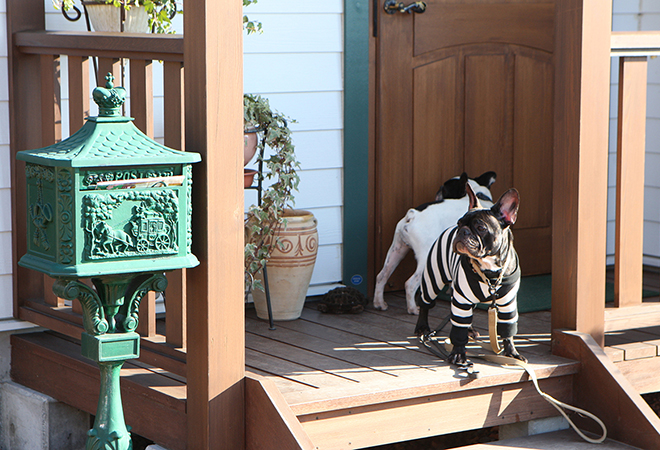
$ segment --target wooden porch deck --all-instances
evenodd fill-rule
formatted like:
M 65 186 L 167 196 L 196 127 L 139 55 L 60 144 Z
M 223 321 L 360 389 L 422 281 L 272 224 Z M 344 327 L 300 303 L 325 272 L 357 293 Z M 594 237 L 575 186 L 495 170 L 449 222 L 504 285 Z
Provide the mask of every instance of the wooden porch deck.
M 556 411 L 537 394 L 522 370 L 475 361 L 480 375 L 475 379 L 468 378 L 428 352 L 413 334 L 416 318 L 407 314 L 403 292 L 388 295 L 389 310 L 382 312 L 369 308 L 358 315 L 334 315 L 317 312 L 315 302 L 308 302 L 299 321 L 276 322 L 276 330 L 269 330 L 268 322 L 257 318 L 253 309 L 246 311 L 246 372 L 272 381 L 317 448 L 357 448 L 557 415 Z M 579 363 L 552 355 L 550 349 L 550 312 L 535 312 L 522 315 L 517 346 L 528 358 L 541 381 L 542 389 L 559 399 L 570 402 L 573 394 L 570 377 L 579 371 Z M 431 312 L 431 326 L 437 326 L 448 311 L 448 304 L 440 302 Z M 487 335 L 486 312 L 478 310 L 475 315 L 475 326 L 482 335 Z M 438 414 L 442 414 L 443 420 L 437 421 Z

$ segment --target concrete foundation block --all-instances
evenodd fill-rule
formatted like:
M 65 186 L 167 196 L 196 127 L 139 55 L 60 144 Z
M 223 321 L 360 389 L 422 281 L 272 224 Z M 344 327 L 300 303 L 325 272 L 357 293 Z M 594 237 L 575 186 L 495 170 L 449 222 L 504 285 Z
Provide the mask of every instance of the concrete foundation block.
M 546 418 L 533 420 L 506 425 L 499 426 L 499 440 L 512 439 L 525 436 L 529 436 L 562 430 L 569 428 L 569 424 L 563 416 L 557 416 Z
M 84 449 L 87 437 L 87 432 L 90 428 L 90 415 L 58 401 L 48 396 L 32 390 L 16 383 L 9 381 L 0 384 L 0 448 L 16 450 L 80 450 Z

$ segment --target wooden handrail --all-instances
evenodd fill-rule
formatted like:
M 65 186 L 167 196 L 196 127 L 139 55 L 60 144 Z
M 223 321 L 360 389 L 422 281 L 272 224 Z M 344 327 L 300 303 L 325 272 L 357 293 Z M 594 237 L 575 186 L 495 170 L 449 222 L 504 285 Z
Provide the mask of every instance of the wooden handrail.
M 612 32 L 611 37 L 611 56 L 641 56 L 660 55 L 660 31 L 642 31 L 638 32 Z
M 40 54 L 84 56 L 95 56 L 111 58 L 124 58 L 140 60 L 155 60 L 183 62 L 183 35 L 142 34 L 122 33 L 86 33 L 55 31 L 30 31 L 16 33 L 15 38 L 16 47 L 23 53 L 30 54 Z

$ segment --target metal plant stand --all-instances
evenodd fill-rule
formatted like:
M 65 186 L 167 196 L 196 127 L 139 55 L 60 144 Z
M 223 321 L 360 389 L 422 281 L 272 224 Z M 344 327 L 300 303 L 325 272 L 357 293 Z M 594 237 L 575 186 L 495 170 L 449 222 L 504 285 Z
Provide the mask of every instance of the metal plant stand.
M 257 186 L 250 186 L 244 189 L 257 190 L 257 202 L 258 206 L 261 206 L 262 199 L 263 167 L 263 158 L 265 146 L 265 136 L 264 136 L 262 145 L 260 147 L 258 159 L 258 169 Z M 262 270 L 264 282 L 264 287 L 269 323 L 269 329 L 274 330 L 276 329 L 274 325 L 268 279 L 267 264 L 265 264 Z M 264 130 L 264 135 L 266 134 L 266 130 Z

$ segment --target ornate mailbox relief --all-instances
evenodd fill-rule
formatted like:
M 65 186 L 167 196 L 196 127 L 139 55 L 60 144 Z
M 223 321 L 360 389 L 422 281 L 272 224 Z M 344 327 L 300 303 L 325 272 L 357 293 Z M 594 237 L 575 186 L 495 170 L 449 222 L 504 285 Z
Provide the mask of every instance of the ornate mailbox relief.
M 50 251 L 51 245 L 47 231 L 49 224 L 53 221 L 54 217 L 53 205 L 44 199 L 44 183 L 51 185 L 55 178 L 53 168 L 34 164 L 26 164 L 26 177 L 29 183 L 33 180 L 36 187 L 36 193 L 30 196 L 32 201 L 28 206 L 28 218 L 34 229 L 32 233 L 32 242 L 35 247 L 41 248 L 46 252 Z
M 177 235 L 179 211 L 177 192 L 172 190 L 139 191 L 127 190 L 122 192 L 85 194 L 82 198 L 82 226 L 85 238 L 84 257 L 89 260 L 125 257 L 174 254 L 178 253 Z

